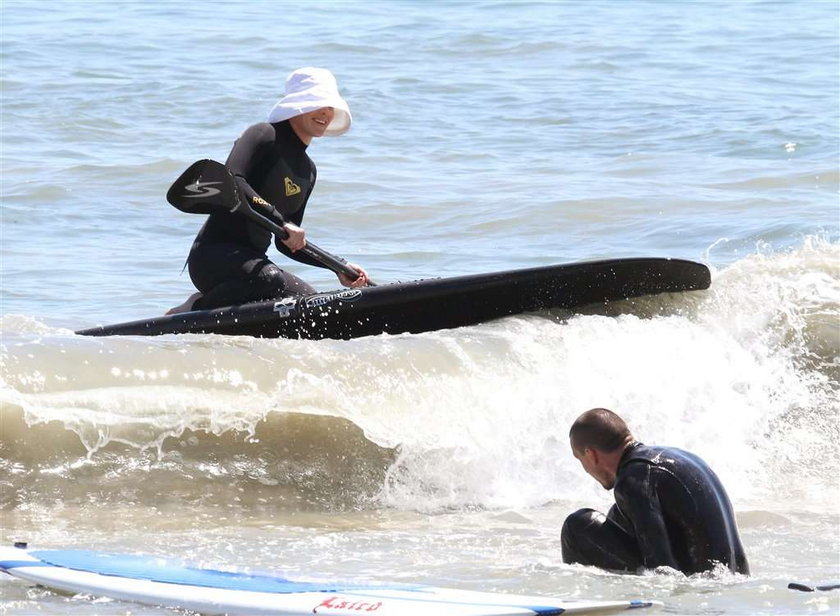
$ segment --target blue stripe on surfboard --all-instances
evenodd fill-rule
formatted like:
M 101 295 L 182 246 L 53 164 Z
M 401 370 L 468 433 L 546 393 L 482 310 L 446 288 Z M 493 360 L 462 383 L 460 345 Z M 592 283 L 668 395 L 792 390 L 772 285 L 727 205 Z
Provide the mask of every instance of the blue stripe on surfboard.
M 314 583 L 293 581 L 280 577 L 203 569 L 178 565 L 159 558 L 147 556 L 110 554 L 79 550 L 44 550 L 29 553 L 49 565 L 86 572 L 166 583 L 256 592 L 281 593 L 320 592 L 339 592 L 355 590 L 415 590 L 418 586 L 369 586 L 324 582 Z M 38 565 L 32 562 L 17 566 Z

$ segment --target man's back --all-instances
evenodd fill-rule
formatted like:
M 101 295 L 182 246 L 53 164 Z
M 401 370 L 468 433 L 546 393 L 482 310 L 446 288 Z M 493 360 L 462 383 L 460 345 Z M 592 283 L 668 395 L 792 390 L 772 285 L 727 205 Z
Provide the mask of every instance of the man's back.
M 627 529 L 638 540 L 644 567 L 667 565 L 688 574 L 709 570 L 718 561 L 736 573 L 749 574 L 749 568 L 739 536 L 731 503 L 721 482 L 708 465 L 696 455 L 676 448 L 649 446 L 634 442 L 625 452 L 619 464 L 614 491 L 617 507 L 626 521 Z

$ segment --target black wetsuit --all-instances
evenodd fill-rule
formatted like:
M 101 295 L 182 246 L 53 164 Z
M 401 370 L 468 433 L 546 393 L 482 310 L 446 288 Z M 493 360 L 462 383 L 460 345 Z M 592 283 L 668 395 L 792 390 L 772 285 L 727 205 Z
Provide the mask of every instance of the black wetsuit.
M 238 214 L 225 212 L 211 214 L 197 235 L 188 258 L 190 278 L 203 296 L 194 303 L 193 309 L 207 309 L 312 292 L 313 288 L 297 277 L 282 270 L 268 259 L 266 252 L 271 242 L 271 232 Z M 262 123 L 249 127 L 236 142 L 226 162 L 253 208 L 280 225 L 290 222 L 300 226 L 308 199 L 316 182 L 316 167 L 306 152 L 306 145 L 297 136 L 287 120 L 276 124 Z M 310 265 L 324 266 L 302 254 L 294 254 L 278 239 L 274 239 L 277 249 L 291 258 Z
M 614 490 L 615 504 L 606 516 L 591 509 L 582 509 L 570 515 L 563 526 L 561 543 L 564 562 L 598 566 L 605 569 L 630 570 L 668 566 L 688 574 L 711 570 L 715 563 L 721 563 L 734 572 L 749 575 L 749 567 L 739 536 L 731 503 L 719 479 L 703 460 L 694 454 L 674 448 L 649 446 L 633 442 L 625 451 L 619 463 Z

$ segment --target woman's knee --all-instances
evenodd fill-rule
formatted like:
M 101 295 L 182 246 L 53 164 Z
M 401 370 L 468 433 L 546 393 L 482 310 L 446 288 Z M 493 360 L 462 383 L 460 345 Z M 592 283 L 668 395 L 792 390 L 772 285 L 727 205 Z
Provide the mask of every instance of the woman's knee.
M 286 278 L 284 272 L 277 265 L 269 262 L 259 270 L 253 278 L 254 285 L 258 290 L 259 295 L 267 299 L 279 297 L 283 295 L 286 290 L 287 284 Z
M 271 297 L 294 296 L 315 293 L 316 291 L 313 287 L 295 275 L 281 269 L 273 263 L 269 263 L 261 269 L 258 275 L 260 282 L 260 288 L 267 292 L 271 293 Z

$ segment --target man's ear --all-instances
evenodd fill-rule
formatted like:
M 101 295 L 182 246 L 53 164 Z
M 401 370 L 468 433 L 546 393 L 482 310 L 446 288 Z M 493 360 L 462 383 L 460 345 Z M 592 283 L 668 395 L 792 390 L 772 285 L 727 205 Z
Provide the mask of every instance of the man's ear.
M 586 448 L 584 451 L 584 455 L 588 457 L 596 466 L 599 462 L 599 453 L 596 449 L 592 448 Z

